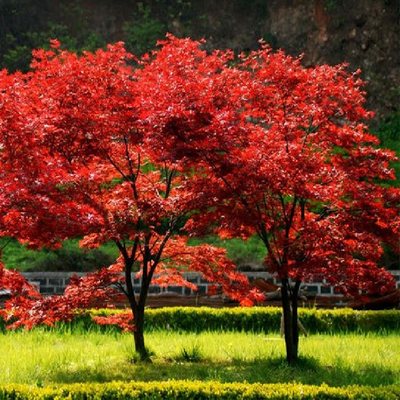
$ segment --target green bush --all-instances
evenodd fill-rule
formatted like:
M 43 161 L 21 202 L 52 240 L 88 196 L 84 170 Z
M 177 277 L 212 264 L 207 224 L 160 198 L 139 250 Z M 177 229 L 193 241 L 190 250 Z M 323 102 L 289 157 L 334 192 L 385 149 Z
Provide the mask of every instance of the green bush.
M 53 251 L 45 249 L 37 250 L 32 250 L 27 248 L 12 238 L 0 238 L 0 247 L 3 247 L 3 261 L 7 268 L 23 271 L 89 271 L 99 267 L 111 264 L 119 256 L 118 251 L 114 243 L 110 242 L 102 245 L 99 249 L 91 250 L 86 250 L 79 247 L 79 241 L 72 239 L 64 241 L 60 249 Z M 228 257 L 239 266 L 241 270 L 249 269 L 249 265 L 260 265 L 261 267 L 266 254 L 265 247 L 259 238 L 254 236 L 247 240 L 235 239 L 223 240 L 215 236 L 207 236 L 201 239 L 195 238 L 190 240 L 191 245 L 195 245 L 206 243 L 219 247 L 227 248 Z
M 7 238 L 0 238 L 0 247 L 3 247 L 3 261 L 7 268 L 23 271 L 66 271 L 83 272 L 92 271 L 105 266 L 112 264 L 118 256 L 118 252 L 114 246 L 110 243 L 102 246 L 98 249 L 83 249 L 79 247 L 79 240 L 70 240 L 64 241 L 61 248 L 54 250 L 45 249 L 37 250 L 31 250 L 19 243 L 15 239 Z
M 146 330 L 165 329 L 193 332 L 208 331 L 229 331 L 278 332 L 280 328 L 281 309 L 277 307 L 264 307 L 242 308 L 238 307 L 217 309 L 206 307 L 168 307 L 156 309 L 147 309 L 145 316 Z M 357 311 L 350 309 L 319 310 L 315 309 L 299 309 L 299 316 L 300 320 L 308 332 L 313 333 L 371 332 L 391 332 L 400 330 L 400 310 L 366 311 Z M 122 311 L 110 310 L 91 311 L 91 315 L 106 315 Z M 77 318 L 89 326 L 88 315 Z
M 237 238 L 227 239 L 222 239 L 215 235 L 211 235 L 200 238 L 190 238 L 190 244 L 197 245 L 204 243 L 210 244 L 217 247 L 222 247 L 226 249 L 228 257 L 237 265 L 239 266 L 242 271 L 251 269 L 250 266 L 259 265 L 262 269 L 262 265 L 266 256 L 266 249 L 260 238 L 257 236 L 253 236 L 245 240 Z
M 398 157 L 400 157 L 400 111 L 387 116 L 380 124 L 376 132 L 381 142 L 381 147 L 390 149 L 396 152 Z M 391 164 L 395 170 L 396 174 L 396 181 L 390 185 L 396 186 L 400 186 L 400 162 L 398 161 Z
M 135 382 L 127 383 L 115 382 L 99 384 L 77 384 L 40 388 L 23 385 L 9 385 L 0 387 L 0 400 L 48 399 L 126 399 L 148 399 L 159 400 L 178 399 L 182 400 L 191 399 L 201 400 L 206 399 L 222 399 L 226 400 L 247 399 L 281 399 L 299 400 L 304 399 L 326 399 L 345 400 L 349 399 L 370 400 L 396 400 L 400 398 L 400 386 L 396 385 L 376 388 L 371 387 L 355 386 L 336 388 L 324 385 L 320 386 L 315 386 L 296 384 L 261 384 L 204 382 L 194 381 L 170 381 L 168 382 Z
M 230 331 L 276 333 L 280 331 L 281 309 L 277 307 L 264 307 L 242 308 L 238 307 L 217 309 L 206 307 L 166 307 L 155 309 L 147 309 L 145 315 L 145 327 L 146 331 L 157 330 L 168 330 L 184 332 L 219 331 Z M 400 332 L 400 310 L 364 311 L 357 311 L 350 309 L 319 310 L 315 309 L 299 309 L 299 317 L 307 332 L 312 333 L 363 333 L 374 332 L 379 333 Z M 82 313 L 69 323 L 56 324 L 56 330 L 76 331 L 81 332 L 92 330 L 108 332 L 117 332 L 120 328 L 113 326 L 99 326 L 92 320 L 92 316 L 107 316 L 115 313 L 128 312 L 122 310 L 100 309 Z M 0 320 L 0 333 L 5 331 L 4 321 Z
M 127 49 L 137 55 L 141 55 L 153 49 L 159 39 L 165 36 L 166 28 L 163 23 L 156 19 L 151 14 L 151 10 L 149 6 L 145 6 L 142 2 L 138 2 L 138 9 L 136 14 L 132 21 L 127 22 L 123 25 L 124 39 Z
M 99 268 L 110 265 L 115 262 L 115 258 L 113 258 L 109 255 L 98 249 L 89 250 L 75 249 L 66 249 L 62 248 L 54 251 L 48 252 L 46 257 L 42 257 L 34 261 L 30 267 L 26 269 L 27 272 L 38 271 L 73 271 L 86 272 L 93 271 Z

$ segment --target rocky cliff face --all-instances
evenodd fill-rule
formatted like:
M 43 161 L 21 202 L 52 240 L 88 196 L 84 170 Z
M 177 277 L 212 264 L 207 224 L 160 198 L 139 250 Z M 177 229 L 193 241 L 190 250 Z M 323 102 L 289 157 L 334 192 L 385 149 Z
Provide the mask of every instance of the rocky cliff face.
M 369 106 L 377 111 L 379 115 L 400 111 L 400 1 L 370 0 L 269 0 L 254 1 L 200 1 L 196 4 L 198 15 L 203 14 L 207 17 L 193 25 L 194 34 L 207 36 L 214 47 L 229 47 L 237 49 L 250 49 L 256 46 L 257 39 L 261 37 L 268 41 L 275 48 L 281 48 L 293 55 L 304 53 L 304 64 L 309 65 L 323 63 L 334 64 L 348 62 L 352 70 L 361 69 L 363 78 L 367 83 L 367 87 Z
M 178 35 L 189 35 L 195 37 L 207 37 L 210 47 L 219 48 L 229 47 L 238 50 L 248 50 L 256 47 L 258 39 L 263 38 L 275 48 L 281 48 L 293 55 L 304 53 L 304 63 L 308 65 L 323 63 L 334 64 L 348 62 L 352 70 L 361 69 L 363 77 L 367 84 L 369 106 L 381 116 L 395 112 L 400 110 L 400 0 L 394 0 L 207 0 L 154 0 L 141 2 L 151 10 L 150 16 L 162 22 L 167 30 Z M 92 11 L 93 25 L 107 31 L 114 40 L 120 37 L 123 21 L 133 17 L 138 11 L 138 1 L 127 0 L 115 2 L 87 0 L 81 4 Z
M 370 106 L 380 113 L 390 113 L 400 109 L 400 1 L 328 1 L 320 0 L 306 1 L 276 1 L 271 3 L 265 25 L 276 39 L 276 46 L 283 48 L 292 54 L 304 52 L 304 64 L 328 63 L 333 64 L 346 62 L 350 64 L 351 69 L 361 68 L 363 76 L 367 83 L 368 98 Z
M 15 33 L 16 24 L 21 29 L 32 25 L 40 19 L 41 26 L 47 26 L 43 22 L 47 20 L 66 26 L 72 36 L 85 25 L 85 29 L 95 32 L 106 41 L 125 40 L 154 42 L 155 37 L 159 37 L 168 31 L 178 35 L 190 36 L 194 38 L 206 37 L 210 48 L 232 48 L 236 50 L 248 50 L 257 47 L 258 39 L 263 38 L 275 48 L 281 48 L 293 55 L 304 53 L 304 64 L 328 63 L 333 64 L 348 62 L 352 71 L 361 68 L 363 77 L 367 84 L 369 106 L 381 116 L 400 111 L 400 0 L 208 0 L 62 0 L 55 2 L 51 0 L 0 0 L 0 35 Z M 127 23 L 134 28 L 126 30 Z M 23 14 L 29 25 L 21 19 Z M 8 18 L 3 16 L 8 9 Z M 30 19 L 24 15 L 29 11 Z

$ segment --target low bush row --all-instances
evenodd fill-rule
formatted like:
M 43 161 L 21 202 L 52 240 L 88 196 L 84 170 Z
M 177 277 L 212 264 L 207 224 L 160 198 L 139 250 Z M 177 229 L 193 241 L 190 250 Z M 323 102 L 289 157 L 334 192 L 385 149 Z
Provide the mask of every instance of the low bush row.
M 277 307 L 229 308 L 189 307 L 167 307 L 169 308 L 150 309 L 146 310 L 146 329 L 150 330 L 163 329 L 168 329 L 176 331 L 184 331 L 197 332 L 209 330 L 268 332 L 278 332 L 280 328 L 281 314 L 281 309 Z M 306 309 L 299 309 L 299 319 L 309 333 L 373 332 L 386 332 L 400 331 L 400 310 L 364 311 L 357 311 L 350 309 L 336 309 L 330 310 Z M 91 311 L 91 315 L 104 316 L 122 311 L 110 310 Z M 81 316 L 81 320 L 88 318 Z M 86 320 L 86 324 L 92 324 Z
M 215 331 L 233 331 L 275 333 L 280 331 L 281 309 L 277 307 L 263 307 L 243 308 L 239 307 L 218 309 L 206 307 L 166 307 L 155 309 L 147 309 L 145 316 L 145 327 L 146 331 L 157 330 L 168 330 L 188 332 Z M 299 309 L 299 318 L 308 333 L 348 333 L 355 332 L 361 333 L 374 332 L 381 333 L 400 332 L 400 310 L 364 311 L 357 311 L 350 309 L 305 309 Z M 130 311 L 111 309 L 102 309 L 81 313 L 71 323 L 59 324 L 58 329 L 78 330 L 83 331 L 92 330 L 117 331 L 121 329 L 116 326 L 98 326 L 91 317 L 98 316 L 109 316 L 120 313 L 125 313 L 129 317 Z M 4 321 L 0 319 L 0 332 L 5 330 Z
M 77 400 L 102 399 L 143 399 L 160 400 L 177 399 L 181 400 L 192 399 L 202 400 L 209 399 L 213 400 L 262 399 L 282 399 L 298 400 L 325 399 L 346 400 L 350 399 L 367 400 L 396 400 L 400 398 L 400 386 L 370 387 L 353 386 L 349 387 L 335 388 L 324 385 L 320 386 L 312 386 L 297 384 L 261 384 L 229 383 L 225 384 L 217 382 L 179 381 L 170 381 L 166 382 L 133 382 L 127 383 L 113 382 L 102 384 L 76 384 L 42 388 L 32 387 L 21 385 L 0 386 L 0 400 L 15 400 L 34 399 L 38 400 L 63 399 Z

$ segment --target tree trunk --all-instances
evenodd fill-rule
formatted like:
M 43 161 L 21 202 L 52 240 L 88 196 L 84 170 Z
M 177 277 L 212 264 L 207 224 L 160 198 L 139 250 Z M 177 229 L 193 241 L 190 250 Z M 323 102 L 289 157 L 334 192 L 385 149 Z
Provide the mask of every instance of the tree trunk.
M 286 359 L 289 364 L 293 364 L 298 358 L 298 343 L 299 339 L 298 326 L 297 303 L 297 293 L 293 296 L 290 295 L 290 291 L 288 279 L 283 279 L 281 288 L 282 294 L 283 323 L 284 327 L 284 333 L 286 349 Z
M 137 307 L 136 312 L 132 311 L 134 314 L 134 334 L 133 332 L 134 338 L 135 350 L 139 357 L 141 361 L 150 361 L 149 354 L 145 346 L 144 337 L 144 307 Z
M 296 355 L 295 357 L 296 361 L 298 357 L 299 334 L 299 324 L 300 324 L 298 316 L 298 295 L 300 286 L 300 282 L 296 282 L 296 283 L 292 291 L 291 301 L 292 321 L 292 325 L 293 335 L 292 333 L 293 346 L 294 354 Z
M 156 266 L 161 256 L 161 251 L 158 255 L 158 259 L 153 264 L 148 273 L 148 268 L 152 257 L 148 245 L 151 236 L 146 237 L 145 254 L 143 258 L 143 268 L 142 283 L 138 300 L 136 298 L 132 280 L 132 272 L 136 253 L 139 243 L 139 239 L 135 238 L 131 254 L 129 254 L 124 244 L 116 241 L 117 246 L 124 258 L 125 262 L 125 277 L 126 289 L 124 292 L 128 299 L 133 317 L 134 325 L 134 333 L 133 331 L 135 350 L 141 361 L 150 361 L 149 353 L 146 348 L 144 340 L 144 313 L 146 300 L 150 283 Z

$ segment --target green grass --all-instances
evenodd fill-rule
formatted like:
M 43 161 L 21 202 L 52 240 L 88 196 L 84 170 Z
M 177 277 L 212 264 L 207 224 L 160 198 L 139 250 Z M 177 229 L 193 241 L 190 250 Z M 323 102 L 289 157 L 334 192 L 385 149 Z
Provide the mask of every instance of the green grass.
M 131 363 L 134 356 L 132 335 L 124 334 L 91 332 L 87 333 L 46 331 L 38 329 L 30 332 L 10 332 L 0 336 L 0 383 L 27 383 L 43 385 L 54 383 L 125 381 L 133 380 L 142 381 L 178 379 L 230 382 L 240 381 L 270 383 L 298 382 L 318 385 L 325 383 L 331 386 L 341 386 L 355 384 L 376 386 L 400 383 L 400 335 L 315 335 L 301 339 L 300 348 L 302 357 L 297 366 L 289 367 L 284 360 L 284 342 L 279 336 L 247 333 L 217 333 L 205 332 L 200 334 L 190 333 L 181 334 L 165 331 L 146 333 L 147 344 L 153 354 L 151 364 Z

